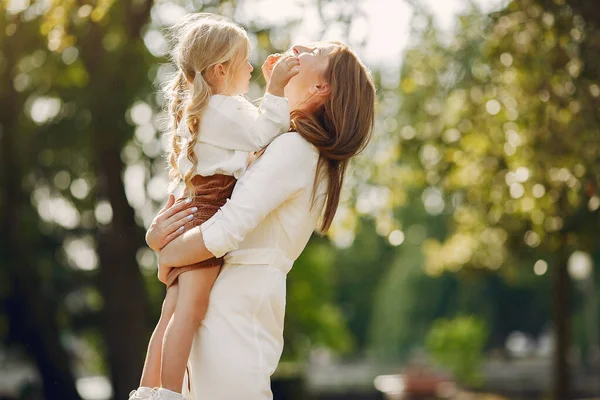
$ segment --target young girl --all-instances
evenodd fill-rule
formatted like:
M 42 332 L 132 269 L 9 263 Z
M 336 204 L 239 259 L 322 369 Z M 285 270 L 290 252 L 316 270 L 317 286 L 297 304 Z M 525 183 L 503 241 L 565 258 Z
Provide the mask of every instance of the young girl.
M 268 79 L 267 91 L 258 109 L 240 95 L 247 92 L 253 68 L 248 61 L 249 41 L 246 32 L 236 24 L 216 15 L 199 13 L 189 16 L 175 28 L 176 40 L 173 56 L 178 71 L 171 84 L 169 97 L 171 149 L 169 155 L 171 182 L 177 184 L 182 178 L 185 184 L 184 194 L 177 202 L 194 202 L 186 224 L 178 229 L 175 233 L 200 225 L 211 217 L 230 197 L 237 178 L 244 174 L 249 154 L 266 146 L 278 135 L 289 130 L 290 112 L 283 90 L 291 78 L 298 73 L 299 59 L 292 56 L 268 58 L 263 67 Z M 210 291 L 223 264 L 222 258 L 213 258 L 203 262 L 171 270 L 167 279 L 167 290 L 160 319 L 151 337 L 139 389 L 130 393 L 130 399 L 183 399 L 181 392 L 185 370 L 194 334 L 204 318 L 208 304 Z M 161 249 L 146 238 L 155 252 Z

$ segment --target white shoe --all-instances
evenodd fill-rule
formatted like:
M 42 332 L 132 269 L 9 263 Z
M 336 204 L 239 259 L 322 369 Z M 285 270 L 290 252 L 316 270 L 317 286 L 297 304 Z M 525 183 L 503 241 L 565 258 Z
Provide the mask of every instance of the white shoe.
M 188 400 L 181 394 L 177 393 L 169 394 L 168 392 L 165 394 L 162 393 L 163 390 L 156 389 L 153 393 L 151 398 L 148 400 L 163 400 L 177 398 L 181 400 Z
M 161 395 L 158 391 L 154 391 L 152 394 L 152 395 L 149 400 L 163 400 L 162 396 Z
M 151 400 L 153 397 L 157 392 L 157 388 L 153 388 L 151 392 L 148 392 L 144 394 L 139 393 L 139 389 L 131 391 L 129 395 L 129 400 Z

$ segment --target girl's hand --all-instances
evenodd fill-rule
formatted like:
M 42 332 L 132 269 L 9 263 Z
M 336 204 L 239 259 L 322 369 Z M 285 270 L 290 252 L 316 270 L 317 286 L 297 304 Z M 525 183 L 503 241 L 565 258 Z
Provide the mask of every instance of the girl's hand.
M 154 219 L 146 234 L 145 238 L 148 245 L 151 249 L 157 252 L 159 251 L 170 242 L 184 232 L 184 224 L 188 222 L 193 218 L 193 214 L 197 211 L 197 207 L 190 207 L 190 202 L 183 201 L 174 206 L 175 200 L 173 194 L 170 194 L 167 202 Z
M 257 159 L 257 152 L 250 152 L 248 155 L 246 163 L 246 168 L 249 168 L 252 163 Z
M 165 284 L 166 286 L 167 282 L 167 277 L 172 267 L 168 267 L 161 258 L 161 254 L 159 251 L 158 258 L 158 270 L 157 272 L 159 281 Z
M 284 56 L 279 59 L 273 68 L 269 83 L 267 87 L 267 92 L 275 96 L 284 97 L 284 87 L 289 83 L 290 79 L 299 73 L 299 58 L 295 56 Z
M 268 86 L 271 79 L 272 72 L 274 67 L 277 62 L 282 56 L 281 54 L 277 53 L 268 56 L 261 68 L 264 77 L 266 82 L 267 87 Z

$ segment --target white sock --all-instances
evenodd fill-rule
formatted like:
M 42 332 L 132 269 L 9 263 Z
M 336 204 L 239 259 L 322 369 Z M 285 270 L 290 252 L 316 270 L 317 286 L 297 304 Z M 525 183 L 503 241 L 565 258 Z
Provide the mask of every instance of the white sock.
M 159 396 L 160 394 L 160 399 L 165 400 L 182 400 L 184 399 L 182 394 L 181 393 L 177 393 L 167 389 L 161 388 L 158 390 Z
M 139 396 L 146 397 L 146 396 L 150 397 L 153 392 L 153 389 L 148 387 L 142 386 L 141 386 L 136 390 L 136 394 Z

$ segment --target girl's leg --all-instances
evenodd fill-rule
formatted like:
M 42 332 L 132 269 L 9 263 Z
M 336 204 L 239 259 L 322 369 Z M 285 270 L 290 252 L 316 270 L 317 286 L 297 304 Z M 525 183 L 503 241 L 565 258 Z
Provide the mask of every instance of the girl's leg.
M 179 290 L 177 282 L 167 289 L 165 298 L 163 302 L 160 318 L 151 337 L 148 347 L 146 358 L 139 387 L 145 387 L 152 388 L 161 386 L 160 374 L 161 368 L 162 350 L 164 335 L 169 322 L 175 310 Z
M 184 375 L 194 335 L 199 327 L 206 313 L 211 289 L 219 273 L 220 267 L 213 267 L 209 268 L 201 268 L 183 272 L 178 278 L 179 291 L 174 314 L 169 323 L 166 331 L 163 345 L 161 378 L 162 387 L 177 393 L 181 393 Z

